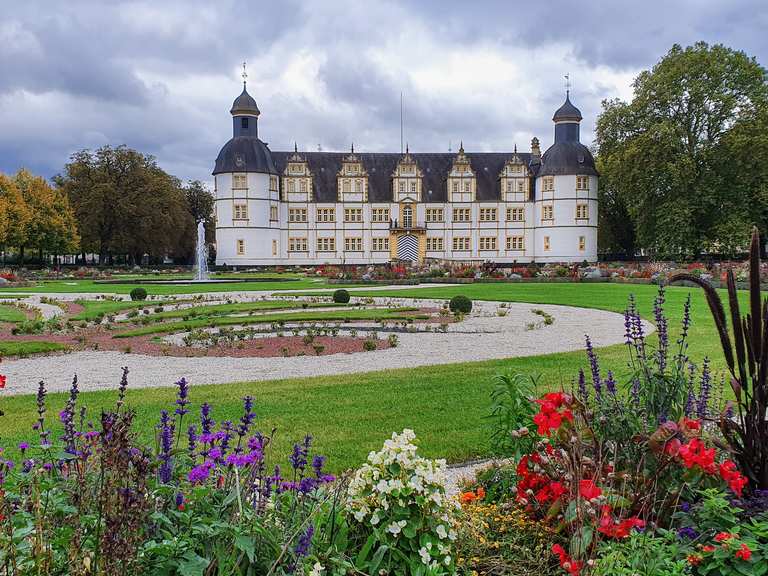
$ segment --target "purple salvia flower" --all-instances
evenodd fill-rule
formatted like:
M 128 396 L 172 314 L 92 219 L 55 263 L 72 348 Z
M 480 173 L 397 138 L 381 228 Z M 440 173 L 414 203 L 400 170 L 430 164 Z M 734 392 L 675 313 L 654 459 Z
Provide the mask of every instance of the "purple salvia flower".
M 588 400 L 589 396 L 585 381 L 585 375 L 584 370 L 580 368 L 579 370 L 578 383 L 578 389 L 580 398 L 585 402 Z
M 128 375 L 129 371 L 127 367 L 122 367 L 122 375 L 118 390 L 118 395 L 117 410 L 119 411 L 121 406 L 124 404 L 125 397 L 128 384 Z
M 187 407 L 190 402 L 188 397 L 189 393 L 189 387 L 186 379 L 183 377 L 178 381 L 176 383 L 177 388 L 178 386 L 176 403 L 177 407 L 175 412 L 179 417 L 183 417 L 189 411 Z
M 237 432 L 240 437 L 241 438 L 247 435 L 256 415 L 253 411 L 253 399 L 250 395 L 243 398 L 244 412 L 242 417 L 241 417 Z
M 181 509 L 184 505 L 185 501 L 184 494 L 180 492 L 178 492 L 175 497 L 175 505 L 177 509 Z
M 39 382 L 38 390 L 36 398 L 38 418 L 35 426 L 34 427 L 39 433 L 41 444 L 45 448 L 50 447 L 50 442 L 49 438 L 50 432 L 46 430 L 44 424 L 46 409 L 46 401 L 47 391 L 43 380 Z
M 232 421 L 227 420 L 222 422 L 221 428 L 222 428 L 221 438 L 220 445 L 223 452 L 226 453 L 229 449 L 229 445 L 231 440 L 233 436 L 234 429 Z
M 312 462 L 312 467 L 315 473 L 316 477 L 320 478 L 323 473 L 323 467 L 325 463 L 326 457 L 319 455 L 314 455 Z
M 596 392 L 596 398 L 598 401 L 601 399 L 602 385 L 598 360 L 590 338 L 587 334 L 585 337 L 586 341 L 586 347 L 587 355 L 589 360 L 593 386 Z
M 210 472 L 214 467 L 214 463 L 207 459 L 203 464 L 193 467 L 188 474 L 188 481 L 193 484 L 199 484 L 204 482 L 210 477 Z
M 187 432 L 188 442 L 188 451 L 191 457 L 193 456 L 195 451 L 197 440 L 197 429 L 195 425 L 190 425 Z
M 689 329 L 691 325 L 691 316 L 690 312 L 691 308 L 691 296 L 689 292 L 684 307 L 682 325 L 680 338 L 679 342 L 684 342 L 687 338 Z
M 75 418 L 77 397 L 79 393 L 78 386 L 77 376 L 74 376 L 70 391 L 69 397 L 64 409 L 60 412 L 59 416 L 64 428 L 64 433 L 62 437 L 64 444 L 64 451 L 69 454 L 77 454 L 76 441 L 76 433 Z
M 208 403 L 204 403 L 201 407 L 201 424 L 202 434 L 210 434 L 215 424 L 215 422 L 210 415 L 211 411 L 211 407 Z
M 639 377 L 635 376 L 632 381 L 631 391 L 630 391 L 633 404 L 638 408 L 640 404 L 640 381 Z
M 293 551 L 295 556 L 295 560 L 290 567 L 286 570 L 290 573 L 295 572 L 298 562 L 303 558 L 308 555 L 314 533 L 314 525 L 309 525 L 305 533 L 301 535 Z
M 659 369 L 660 373 L 664 373 L 666 369 L 668 342 L 668 331 L 667 320 L 663 311 L 663 307 L 665 300 L 663 287 L 659 287 L 659 292 L 654 302 L 654 318 L 657 328 L 659 343 L 657 356 Z
M 161 482 L 166 484 L 170 482 L 172 478 L 172 460 L 171 453 L 173 448 L 174 424 L 171 420 L 167 411 L 163 410 L 161 414 L 159 427 L 160 431 L 160 444 L 159 459 L 161 463 L 159 470 L 159 478 Z
M 606 388 L 611 395 L 614 396 L 616 395 L 616 383 L 612 371 L 609 370 L 607 374 L 607 378 L 605 381 Z
M 709 365 L 709 359 L 705 357 L 703 365 L 700 383 L 699 396 L 697 406 L 697 416 L 700 418 L 704 418 L 707 413 L 708 406 L 711 389 L 711 375 Z

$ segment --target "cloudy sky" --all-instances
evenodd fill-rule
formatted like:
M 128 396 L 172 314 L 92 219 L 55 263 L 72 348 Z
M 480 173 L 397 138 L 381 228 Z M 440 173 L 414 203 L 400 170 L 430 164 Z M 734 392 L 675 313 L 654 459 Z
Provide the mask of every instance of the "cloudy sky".
M 124 144 L 154 155 L 164 169 L 184 179 L 209 180 L 214 158 L 232 133 L 228 108 L 241 89 L 241 61 L 248 61 L 248 89 L 261 107 L 260 136 L 275 150 L 291 149 L 295 140 L 301 149 L 346 150 L 352 140 L 361 151 L 398 151 L 400 93 L 404 92 L 406 137 L 413 151 L 443 151 L 463 140 L 467 151 L 529 149 L 531 136 L 539 136 L 545 149 L 552 140 L 551 114 L 563 102 L 563 74 L 570 73 L 573 99 L 584 115 L 582 141 L 589 144 L 602 99 L 631 96 L 631 80 L 640 70 L 651 67 L 674 43 L 720 42 L 745 51 L 768 66 L 768 5 L 765 0 L 650 0 L 466 1 L 278 0 L 120 1 L 98 0 L 0 0 L 0 171 L 13 172 L 23 166 L 48 177 L 61 171 L 70 154 L 79 149 Z

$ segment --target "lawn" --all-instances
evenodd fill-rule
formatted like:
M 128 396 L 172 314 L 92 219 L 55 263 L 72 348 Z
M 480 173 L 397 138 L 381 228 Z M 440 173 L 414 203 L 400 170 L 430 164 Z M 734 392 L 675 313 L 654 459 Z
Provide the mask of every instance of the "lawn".
M 221 326 L 261 324 L 284 322 L 344 322 L 350 320 L 367 320 L 376 321 L 380 320 L 397 321 L 420 318 L 427 318 L 426 315 L 411 315 L 405 314 L 419 310 L 411 306 L 391 309 L 349 310 L 265 314 L 257 316 L 203 316 L 188 320 L 155 324 L 129 330 L 115 334 L 114 338 L 123 338 L 153 334 L 160 334 L 173 333 L 192 330 L 197 328 Z
M 254 396 L 261 430 L 278 427 L 276 446 L 279 452 L 287 452 L 291 441 L 307 433 L 315 434 L 319 451 L 328 454 L 331 468 L 338 470 L 357 465 L 393 431 L 408 427 L 418 432 L 424 455 L 458 461 L 488 455 L 486 416 L 494 376 L 506 371 L 540 374 L 542 387 L 568 386 L 586 360 L 582 352 L 572 352 L 542 356 L 393 370 L 350 375 L 223 385 L 194 386 L 194 374 L 190 374 L 194 412 L 206 401 L 214 405 L 214 418 L 236 420 L 240 413 L 240 398 L 247 394 Z M 643 317 L 651 318 L 656 286 L 601 284 L 478 284 L 465 286 L 366 292 L 373 295 L 445 298 L 461 293 L 476 299 L 576 305 L 622 312 L 630 294 L 635 293 Z M 693 301 L 690 356 L 699 363 L 708 354 L 719 370 L 723 365 L 719 345 L 703 295 L 698 289 L 668 288 L 666 306 L 675 338 L 685 299 L 690 292 Z M 0 408 L 14 417 L 1 423 L 4 446 L 12 447 L 23 438 L 29 438 L 36 413 L 34 396 L 2 398 Z M 174 389 L 129 390 L 128 404 L 136 410 L 143 436 L 153 435 L 153 425 L 161 408 L 173 410 Z M 598 350 L 603 369 L 613 368 L 621 382 L 627 378 L 626 351 L 622 344 Z M 93 417 L 115 400 L 115 392 L 81 394 Z M 51 395 L 50 414 L 56 415 L 65 402 L 65 394 Z M 71 378 L 71 370 L 63 359 L 61 379 Z M 116 366 L 115 385 L 120 377 Z M 556 338 L 557 321 L 552 332 Z M 36 383 L 30 382 L 31 393 Z
M 77 303 L 83 306 L 84 310 L 73 316 L 71 320 L 83 320 L 92 321 L 101 317 L 122 312 L 133 309 L 150 308 L 166 305 L 171 303 L 176 304 L 184 302 L 186 300 L 157 300 L 149 301 L 145 300 L 141 301 L 119 300 L 78 300 Z
M 25 312 L 20 308 L 16 306 L 4 304 L 0 304 L 0 322 L 23 322 L 27 318 Z
M 120 283 L 98 283 L 92 280 L 59 280 L 41 281 L 31 286 L 22 288 L 0 288 L 0 293 L 6 292 L 65 293 L 98 293 L 129 294 L 131 290 L 139 286 L 145 288 L 150 295 L 171 295 L 222 292 L 297 289 L 302 290 L 327 287 L 325 279 L 303 277 L 297 280 L 293 274 L 286 274 L 284 282 L 277 279 L 283 277 L 272 275 L 264 278 L 275 278 L 275 281 L 263 280 L 256 282 L 236 282 L 201 284 L 192 283 L 188 284 Z
M 149 318 L 154 321 L 176 318 L 211 316 L 218 316 L 255 311 L 292 309 L 301 308 L 337 307 L 347 305 L 330 302 L 309 302 L 282 300 L 263 300 L 265 301 L 240 302 L 229 304 L 202 304 L 189 308 L 183 308 L 151 313 Z M 152 303 L 152 306 L 157 306 L 161 303 Z
M 68 347 L 62 344 L 42 341 L 0 341 L 0 359 L 3 356 L 23 356 L 64 350 Z M 4 430 L 4 426 L 0 426 L 0 437 Z

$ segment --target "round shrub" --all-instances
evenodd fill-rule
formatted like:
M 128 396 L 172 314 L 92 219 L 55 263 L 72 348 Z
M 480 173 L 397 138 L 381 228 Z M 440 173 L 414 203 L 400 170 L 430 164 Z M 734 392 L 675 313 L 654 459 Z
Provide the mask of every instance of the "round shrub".
M 137 288 L 132 289 L 130 293 L 130 297 L 132 301 L 145 300 L 147 297 L 147 292 L 144 288 L 140 287 L 135 287 Z
M 333 301 L 336 303 L 348 303 L 350 300 L 350 295 L 348 291 L 344 289 L 337 289 L 333 294 Z
M 452 298 L 449 303 L 449 309 L 452 311 L 450 312 L 467 314 L 471 312 L 472 308 L 472 301 L 468 297 L 461 295 L 457 295 Z

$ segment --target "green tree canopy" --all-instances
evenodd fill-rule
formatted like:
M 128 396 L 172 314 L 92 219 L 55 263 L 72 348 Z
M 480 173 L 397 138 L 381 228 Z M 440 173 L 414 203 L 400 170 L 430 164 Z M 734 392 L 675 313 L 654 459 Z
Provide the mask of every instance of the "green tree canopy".
M 65 192 L 74 208 L 82 236 L 81 251 L 98 253 L 102 262 L 110 263 L 115 254 L 126 255 L 133 263 L 139 263 L 146 254 L 156 261 L 166 256 L 186 257 L 193 250 L 189 245 L 189 231 L 194 223 L 180 181 L 158 167 L 154 158 L 123 146 L 115 147 L 105 146 L 95 151 L 83 150 L 73 155 L 63 174 L 55 178 L 58 187 Z
M 599 161 L 602 168 L 601 199 L 607 200 L 602 220 L 612 240 L 630 247 L 632 238 L 641 247 L 658 256 L 693 256 L 705 251 L 729 253 L 747 245 L 751 224 L 756 223 L 766 230 L 766 182 L 768 178 L 768 163 L 759 164 L 749 157 L 753 147 L 766 153 L 766 131 L 757 129 L 757 122 L 765 123 L 768 100 L 766 72 L 752 57 L 721 45 L 710 46 L 702 42 L 686 48 L 675 45 L 652 70 L 643 72 L 635 79 L 633 100 L 627 103 L 617 100 L 605 101 L 598 121 L 596 134 Z M 622 239 L 610 232 L 630 225 L 633 230 Z

